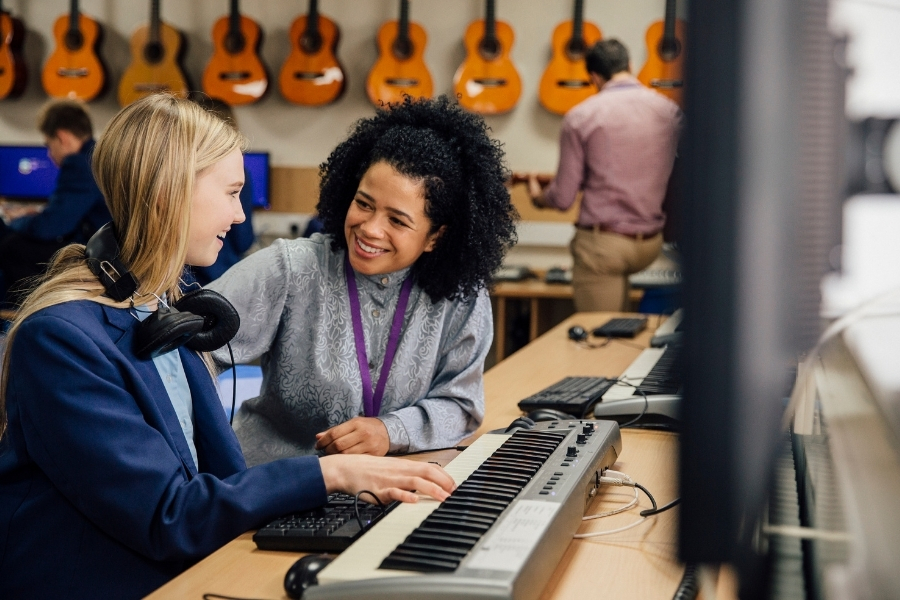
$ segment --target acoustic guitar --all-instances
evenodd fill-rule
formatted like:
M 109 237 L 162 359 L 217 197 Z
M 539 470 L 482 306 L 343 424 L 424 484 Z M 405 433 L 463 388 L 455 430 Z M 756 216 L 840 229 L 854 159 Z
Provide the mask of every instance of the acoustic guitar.
M 517 102 L 521 92 L 521 79 L 509 56 L 514 39 L 514 34 L 512 29 L 506 22 L 495 20 L 495 0 L 487 0 L 485 19 L 472 22 L 467 28 L 464 37 L 464 43 L 467 53 L 466 58 L 454 75 L 454 91 L 463 107 L 480 114 L 499 114 L 511 110 Z
M 132 35 L 130 43 L 132 61 L 123 75 L 119 87 L 119 104 L 125 106 L 141 98 L 156 92 L 167 91 L 182 97 L 186 97 L 189 89 L 187 79 L 179 63 L 184 50 L 181 32 L 160 20 L 160 0 L 151 0 L 151 12 L 149 24 L 138 28 Z
M 543 74 L 539 89 L 539 100 L 546 109 L 557 114 L 564 114 L 574 106 L 598 91 L 588 76 L 585 61 L 587 50 L 603 37 L 598 25 L 583 20 L 583 0 L 575 0 L 573 19 L 559 24 L 555 29 L 552 36 L 552 57 Z
M 282 94 L 288 101 L 301 105 L 314 106 L 327 104 L 336 100 L 342 95 L 345 87 L 345 74 L 335 55 L 340 34 L 337 25 L 330 19 L 319 14 L 317 7 L 317 0 L 310 0 L 307 15 L 297 18 L 290 28 L 291 52 L 283 64 L 280 75 L 280 86 Z
M 79 0 L 71 0 L 69 14 L 61 16 L 55 21 L 53 29 L 56 46 L 46 63 L 42 72 L 42 84 L 48 95 L 57 98 L 69 98 L 87 101 L 94 99 L 103 91 L 106 82 L 105 69 L 96 51 L 102 32 L 100 25 L 94 20 L 79 12 Z
M 664 21 L 657 21 L 650 25 L 645 36 L 648 54 L 647 61 L 638 75 L 638 80 L 645 85 L 652 88 L 666 96 L 683 108 L 683 66 L 685 51 L 686 26 L 683 20 L 676 18 L 676 0 L 666 0 L 665 16 Z
M 22 49 L 25 33 L 25 27 L 21 20 L 12 16 L 8 13 L 3 11 L 2 2 L 0 2 L 0 99 L 9 98 L 15 98 L 21 95 L 25 88 L 27 80 L 27 71 L 22 54 Z
M 401 0 L 399 20 L 386 22 L 380 27 L 377 38 L 379 57 L 368 74 L 366 85 L 366 92 L 371 102 L 377 106 L 383 103 L 392 103 L 401 102 L 406 94 L 415 98 L 430 98 L 433 93 L 432 79 L 424 60 L 424 53 L 427 37 L 425 30 L 419 25 L 409 20 L 409 0 Z
M 218 19 L 213 25 L 212 34 L 214 53 L 206 67 L 201 82 L 204 92 L 212 98 L 216 98 L 232 106 L 249 104 L 257 101 L 264 95 L 268 86 L 268 76 L 258 54 L 262 39 L 261 29 L 255 21 L 239 13 L 239 0 L 230 0 L 230 15 Z

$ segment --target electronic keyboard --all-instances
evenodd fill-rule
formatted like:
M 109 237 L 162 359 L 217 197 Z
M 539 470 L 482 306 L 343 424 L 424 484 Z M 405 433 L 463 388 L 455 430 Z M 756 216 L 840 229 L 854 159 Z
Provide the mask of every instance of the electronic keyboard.
M 520 429 L 511 434 L 484 434 L 445 468 L 459 486 L 444 503 L 423 497 L 417 503 L 399 505 L 318 574 L 319 585 L 306 589 L 304 600 L 369 599 L 373 600 L 484 599 L 530 600 L 538 598 L 580 525 L 585 509 L 599 487 L 599 472 L 613 465 L 621 451 L 621 438 L 617 424 L 607 421 L 570 420 L 538 423 L 532 430 Z
M 657 414 L 676 420 L 679 418 L 679 406 L 681 397 L 682 375 L 680 364 L 681 344 L 674 344 L 661 348 L 646 348 L 619 377 L 620 381 L 616 383 L 602 396 L 602 400 L 594 406 L 594 417 L 601 419 L 616 419 L 624 415 Z

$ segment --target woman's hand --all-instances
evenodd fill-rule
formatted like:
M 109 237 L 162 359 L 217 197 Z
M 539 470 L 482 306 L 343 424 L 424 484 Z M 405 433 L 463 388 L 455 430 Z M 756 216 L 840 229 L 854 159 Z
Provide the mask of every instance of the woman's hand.
M 361 455 L 335 454 L 319 458 L 327 493 L 339 491 L 354 495 L 365 489 L 373 493 L 383 502 L 399 501 L 406 502 L 417 502 L 418 498 L 414 490 L 443 502 L 455 488 L 455 483 L 442 467 L 431 463 L 419 462 L 404 459 Z M 365 495 L 360 498 L 369 501 Z
M 315 446 L 316 450 L 323 450 L 327 454 L 369 454 L 379 456 L 383 456 L 387 454 L 390 448 L 390 441 L 387 429 L 382 420 L 372 417 L 356 417 L 324 432 L 316 434 L 317 442 Z

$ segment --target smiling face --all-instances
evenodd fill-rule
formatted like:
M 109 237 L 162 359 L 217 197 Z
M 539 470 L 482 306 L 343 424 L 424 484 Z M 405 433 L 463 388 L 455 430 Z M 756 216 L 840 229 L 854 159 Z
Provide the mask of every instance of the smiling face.
M 209 266 L 214 263 L 221 248 L 226 234 L 232 225 L 243 222 L 245 218 L 240 201 L 239 194 L 244 183 L 243 156 L 239 150 L 235 149 L 220 161 L 207 168 L 196 177 L 192 199 L 186 263 L 195 266 Z
M 425 212 L 424 186 L 422 182 L 397 172 L 390 164 L 379 162 L 372 165 L 363 176 L 345 219 L 344 229 L 350 263 L 355 271 L 367 275 L 392 273 L 410 266 L 425 252 L 431 252 L 441 231 L 431 233 L 432 224 Z

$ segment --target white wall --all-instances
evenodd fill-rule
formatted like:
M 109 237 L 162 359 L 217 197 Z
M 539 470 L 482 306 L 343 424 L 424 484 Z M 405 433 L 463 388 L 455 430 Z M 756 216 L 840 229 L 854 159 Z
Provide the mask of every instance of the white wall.
M 255 149 L 271 151 L 273 164 L 287 166 L 315 166 L 324 160 L 355 120 L 374 111 L 364 93 L 365 76 L 377 57 L 374 37 L 382 21 L 396 18 L 397 0 L 320 0 L 320 12 L 338 22 L 342 36 L 338 51 L 349 81 L 344 96 L 331 106 L 315 108 L 295 106 L 282 99 L 277 88 L 277 75 L 290 49 L 286 36 L 292 20 L 307 10 L 308 3 L 301 0 L 243 0 L 241 10 L 261 24 L 265 36 L 261 53 L 270 75 L 270 91 L 260 103 L 235 109 L 241 128 L 250 138 Z M 517 35 L 512 55 L 523 79 L 523 93 L 516 108 L 507 115 L 487 117 L 495 135 L 505 143 L 510 166 L 514 169 L 556 170 L 559 117 L 546 112 L 537 102 L 537 87 L 549 56 L 551 32 L 558 22 L 571 18 L 572 0 L 497 0 L 497 17 L 510 23 Z M 65 0 L 6 0 L 3 7 L 26 22 L 25 58 L 30 71 L 26 93 L 18 99 L 0 101 L 0 143 L 42 143 L 33 125 L 39 107 L 47 98 L 40 84 L 40 70 L 55 45 L 51 33 L 53 21 L 69 9 Z M 451 91 L 453 73 L 465 57 L 461 39 L 470 20 L 483 17 L 483 0 L 412 0 L 411 19 L 423 25 L 430 36 L 425 56 L 438 93 Z M 81 0 L 81 11 L 102 23 L 105 35 L 100 51 L 109 71 L 110 87 L 104 96 L 90 104 L 98 131 L 119 108 L 116 101 L 118 80 L 130 61 L 128 41 L 133 30 L 149 20 L 148 0 Z M 585 18 L 598 24 L 606 37 L 618 37 L 632 52 L 634 71 L 639 70 L 646 57 L 644 34 L 650 22 L 663 18 L 665 0 L 585 0 Z M 188 44 L 184 67 L 196 86 L 212 51 L 210 33 L 213 22 L 228 11 L 227 0 L 162 0 L 162 19 L 185 32 Z M 682 0 L 680 13 L 687 7 Z

